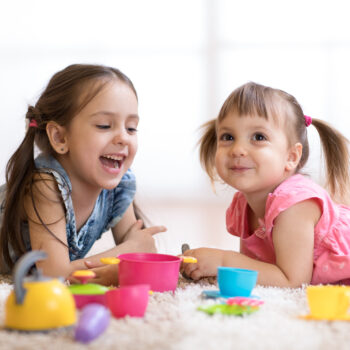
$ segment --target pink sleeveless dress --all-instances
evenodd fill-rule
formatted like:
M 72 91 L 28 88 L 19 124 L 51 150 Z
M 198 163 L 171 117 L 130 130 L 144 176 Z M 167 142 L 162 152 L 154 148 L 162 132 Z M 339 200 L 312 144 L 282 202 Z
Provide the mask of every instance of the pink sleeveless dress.
M 350 284 L 350 207 L 334 203 L 327 192 L 323 188 L 304 176 L 297 174 L 289 178 L 277 187 L 274 192 L 269 194 L 267 199 L 264 219 L 259 221 L 261 226 L 251 234 L 249 234 L 247 215 L 247 202 L 243 194 L 239 192 L 235 193 L 233 200 L 226 213 L 226 223 L 228 232 L 241 238 L 241 253 L 258 260 L 269 263 L 275 264 L 276 261 L 272 237 L 275 218 L 283 211 L 297 203 L 309 199 L 317 199 L 322 213 L 318 223 L 314 229 L 314 264 L 311 284 L 339 284 Z

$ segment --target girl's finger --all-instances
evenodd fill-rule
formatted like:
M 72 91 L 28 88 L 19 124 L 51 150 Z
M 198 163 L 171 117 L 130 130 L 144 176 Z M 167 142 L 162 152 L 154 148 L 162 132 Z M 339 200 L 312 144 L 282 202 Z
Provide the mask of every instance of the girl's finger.
M 199 280 L 202 276 L 202 274 L 199 269 L 197 269 L 193 271 L 192 272 L 189 276 L 189 277 L 195 281 Z
M 195 250 L 192 249 L 188 249 L 190 250 L 186 250 L 182 255 L 190 256 L 194 256 L 193 251 Z
M 163 232 L 167 231 L 167 228 L 164 226 L 152 226 L 154 227 L 150 227 L 143 230 L 144 232 L 149 234 L 152 235 Z
M 86 260 L 84 262 L 85 266 L 89 269 L 103 266 L 103 264 L 99 262 L 92 263 L 94 262 Z
M 198 269 L 198 264 L 194 263 L 192 264 L 184 264 L 184 268 L 183 271 L 187 276 L 191 277 L 191 273 L 197 269 Z
M 69 276 L 66 278 L 67 282 L 68 280 L 70 284 L 80 284 L 80 281 L 72 276 Z

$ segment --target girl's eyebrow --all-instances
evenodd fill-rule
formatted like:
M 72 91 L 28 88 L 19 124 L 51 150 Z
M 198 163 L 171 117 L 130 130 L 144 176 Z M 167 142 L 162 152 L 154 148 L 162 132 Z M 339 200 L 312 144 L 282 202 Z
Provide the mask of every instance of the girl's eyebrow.
M 100 115 L 115 116 L 118 114 L 108 111 L 100 111 L 90 114 L 90 117 L 94 117 Z M 129 118 L 131 118 L 139 120 L 139 115 L 137 114 L 130 114 L 126 117 Z
M 218 126 L 217 130 L 220 131 L 231 131 L 232 129 L 232 128 L 224 126 Z

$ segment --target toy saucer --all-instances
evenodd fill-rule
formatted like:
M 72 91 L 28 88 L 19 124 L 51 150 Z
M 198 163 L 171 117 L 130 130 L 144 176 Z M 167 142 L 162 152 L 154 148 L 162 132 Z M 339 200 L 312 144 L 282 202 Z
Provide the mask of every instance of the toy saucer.
M 210 299 L 215 299 L 219 298 L 226 299 L 235 297 L 236 296 L 228 295 L 224 295 L 220 293 L 220 290 L 204 290 L 201 295 L 205 298 Z M 247 298 L 257 299 L 261 299 L 257 296 L 252 295 Z
M 230 297 L 231 296 L 225 296 L 221 294 L 219 290 L 203 290 L 201 294 L 204 298 L 213 299 L 222 298 L 226 299 Z
M 350 314 L 342 315 L 343 316 L 329 317 L 326 318 L 322 317 L 316 317 L 311 314 L 307 314 L 309 315 L 300 315 L 299 318 L 307 320 L 315 320 L 322 321 L 320 320 L 327 321 L 350 321 Z
M 227 315 L 242 316 L 251 314 L 259 310 L 259 306 L 246 306 L 238 305 L 218 304 L 213 305 L 200 306 L 196 310 L 204 312 L 210 315 L 219 314 Z

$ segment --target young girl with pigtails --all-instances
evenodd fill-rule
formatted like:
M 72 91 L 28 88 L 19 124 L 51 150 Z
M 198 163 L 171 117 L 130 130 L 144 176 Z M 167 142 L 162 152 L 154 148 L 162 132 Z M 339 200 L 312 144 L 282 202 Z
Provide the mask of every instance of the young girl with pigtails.
M 29 107 L 26 115 L 28 126 L 24 139 L 7 164 L 5 185 L 0 188 L 1 211 L 0 228 L 1 273 L 9 273 L 20 256 L 30 250 L 44 250 L 49 258 L 36 263 L 45 275 L 68 277 L 73 271 L 86 268 L 88 264 L 85 256 L 93 244 L 106 231 L 111 228 L 116 245 L 107 251 L 87 258 L 92 266 L 100 266 L 100 258 L 128 252 L 156 252 L 153 235 L 166 230 L 163 226 L 144 228 L 141 220 L 137 220 L 133 204 L 136 187 L 135 177 L 130 169 L 137 150 L 138 103 L 136 91 L 130 79 L 117 69 L 100 65 L 74 64 L 56 73 L 51 79 L 35 105 Z M 106 266 L 95 269 L 97 276 L 93 281 L 104 284 L 117 284 L 117 266 Z M 41 153 L 34 158 L 34 146 Z
M 204 133 L 200 142 L 200 159 L 211 180 L 215 180 L 217 175 L 227 184 L 237 190 L 226 213 L 226 223 L 228 232 L 240 238 L 240 251 L 201 248 L 189 250 L 184 254 L 198 258 L 198 264 L 183 264 L 182 269 L 183 273 L 195 280 L 205 277 L 217 275 L 217 266 L 227 266 L 258 270 L 258 284 L 270 286 L 289 287 L 297 287 L 303 284 L 350 284 L 350 221 L 349 192 L 350 186 L 348 141 L 343 135 L 328 124 L 318 119 L 305 116 L 301 107 L 295 98 L 286 92 L 254 83 L 248 83 L 233 91 L 224 103 L 217 118 L 204 124 Z M 319 133 L 325 158 L 326 172 L 326 187 L 329 192 L 301 172 L 308 159 L 309 149 L 307 130 L 311 124 Z

